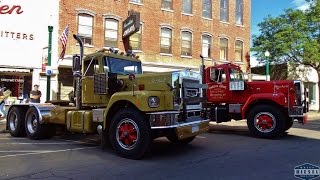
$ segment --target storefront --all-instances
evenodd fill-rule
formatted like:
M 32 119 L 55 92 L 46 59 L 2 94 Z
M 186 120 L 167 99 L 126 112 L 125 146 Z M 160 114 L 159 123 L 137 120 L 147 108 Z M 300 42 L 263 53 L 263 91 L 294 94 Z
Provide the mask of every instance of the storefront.
M 58 23 L 59 1 L 51 0 L 42 1 L 36 0 L 0 0 L 0 10 L 2 8 L 0 19 L 1 24 L 0 31 L 0 48 L 1 52 L 0 63 L 0 87 L 6 87 L 12 91 L 12 95 L 11 99 L 22 100 L 29 97 L 29 94 L 32 89 L 34 84 L 39 84 L 42 92 L 41 102 L 44 102 L 46 98 L 46 77 L 42 69 L 44 48 L 48 46 L 48 26 L 51 25 L 55 28 L 52 35 L 52 69 L 56 70 L 57 64 L 58 28 Z M 52 91 L 56 92 L 56 79 L 54 76 L 51 82 L 52 86 L 51 87 Z M 35 8 L 34 4 L 42 8 Z M 50 95 L 53 97 L 54 93 Z

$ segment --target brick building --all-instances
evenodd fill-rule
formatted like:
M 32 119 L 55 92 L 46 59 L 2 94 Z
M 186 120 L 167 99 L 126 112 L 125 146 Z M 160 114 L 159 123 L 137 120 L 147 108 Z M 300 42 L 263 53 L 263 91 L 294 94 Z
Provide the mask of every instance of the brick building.
M 199 55 L 202 54 L 205 58 L 205 65 L 211 65 L 215 63 L 233 62 L 239 64 L 245 71 L 248 65 L 245 59 L 245 54 L 250 51 L 250 28 L 251 0 L 141 0 L 105 0 L 101 1 L 91 0 L 60 0 L 59 25 L 58 33 L 61 34 L 64 28 L 69 24 L 69 37 L 66 52 L 65 59 L 59 63 L 58 68 L 59 72 L 58 81 L 58 85 L 61 96 L 70 90 L 72 82 L 66 80 L 66 76 L 71 76 L 71 60 L 72 54 L 79 53 L 79 47 L 71 35 L 76 34 L 80 35 L 85 44 L 85 54 L 93 52 L 104 47 L 112 47 L 124 52 L 124 47 L 122 39 L 122 22 L 127 18 L 129 9 L 140 12 L 141 25 L 139 31 L 130 37 L 130 45 L 134 51 L 139 56 L 143 63 L 143 71 L 148 72 L 175 70 L 188 68 L 197 69 L 201 62 Z M 60 53 L 62 48 L 59 42 L 58 50 Z

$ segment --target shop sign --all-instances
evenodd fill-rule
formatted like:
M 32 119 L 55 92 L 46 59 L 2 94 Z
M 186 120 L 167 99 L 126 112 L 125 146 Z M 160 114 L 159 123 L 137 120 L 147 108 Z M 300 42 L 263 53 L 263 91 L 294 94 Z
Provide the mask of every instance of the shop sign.
M 24 79 L 20 79 L 10 78 L 12 79 L 8 78 L 1 78 L 0 81 L 3 82 L 14 82 L 12 83 L 16 82 L 23 83 L 24 81 Z
M 123 39 L 127 37 L 129 37 L 133 34 L 139 31 L 140 25 L 140 13 L 138 12 L 132 12 L 129 17 L 125 20 L 123 21 L 122 32 L 123 32 L 122 37 Z
M 4 5 L 0 4 L 0 15 L 3 14 L 22 14 L 23 12 L 23 10 L 21 6 L 19 5 Z

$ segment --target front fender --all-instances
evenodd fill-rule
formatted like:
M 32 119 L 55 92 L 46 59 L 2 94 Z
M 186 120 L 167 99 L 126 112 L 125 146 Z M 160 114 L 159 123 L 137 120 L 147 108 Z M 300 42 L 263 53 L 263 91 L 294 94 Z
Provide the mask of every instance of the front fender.
M 127 92 L 120 92 L 113 94 L 110 100 L 106 109 L 106 114 L 109 110 L 116 102 L 121 101 L 127 101 L 131 103 L 137 107 L 140 111 L 145 112 L 150 112 L 168 110 L 172 110 L 173 106 L 173 101 L 171 100 L 170 102 L 170 97 L 173 98 L 170 95 L 170 92 L 154 91 L 135 91 L 133 96 L 133 92 L 131 90 L 130 92 L 126 91 Z M 152 97 L 150 96 L 155 96 L 159 97 L 160 101 L 159 107 L 153 108 L 149 107 L 148 102 L 149 97 Z
M 263 93 L 261 94 L 254 94 L 250 96 L 242 108 L 242 119 L 245 119 L 245 113 L 250 106 L 250 105 L 256 101 L 271 101 L 279 105 L 284 107 L 287 106 L 288 100 L 285 95 L 281 93 L 277 94 L 269 93 Z

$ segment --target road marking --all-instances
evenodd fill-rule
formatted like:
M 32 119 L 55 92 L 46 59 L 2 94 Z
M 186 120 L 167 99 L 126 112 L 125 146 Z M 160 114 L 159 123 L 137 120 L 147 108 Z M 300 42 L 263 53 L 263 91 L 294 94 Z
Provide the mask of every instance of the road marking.
M 46 143 L 30 143 L 18 142 L 2 143 L 0 144 L 13 145 L 17 145 L 15 144 L 22 145 L 69 145 L 82 144 L 95 145 L 97 145 L 93 143 L 89 143 L 77 141 L 74 141 L 70 142 L 62 142 Z
M 66 149 L 62 150 L 50 151 L 43 151 L 26 153 L 20 154 L 8 155 L 0 156 L 0 158 L 15 157 L 19 156 L 34 155 L 42 154 L 55 153 L 62 152 L 71 151 L 75 151 L 89 149 L 98 148 L 96 147 L 85 147 L 83 148 Z

